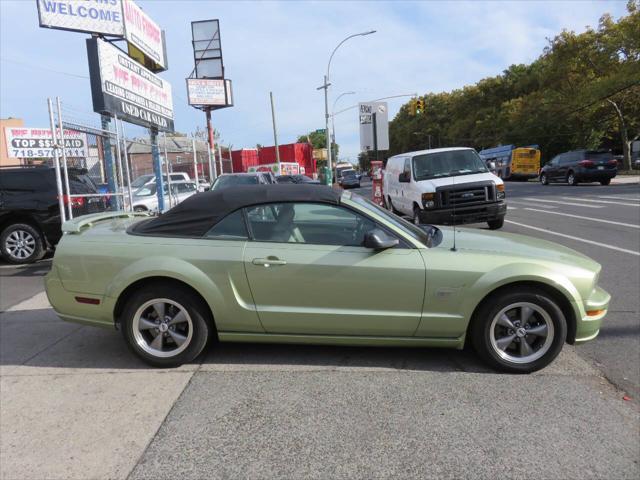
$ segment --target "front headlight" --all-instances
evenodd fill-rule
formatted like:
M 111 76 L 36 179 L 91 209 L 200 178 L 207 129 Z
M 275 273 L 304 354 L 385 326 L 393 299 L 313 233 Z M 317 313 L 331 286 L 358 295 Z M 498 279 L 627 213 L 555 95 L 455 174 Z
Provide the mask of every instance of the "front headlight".
M 423 193 L 422 196 L 422 203 L 424 208 L 433 208 L 435 205 L 435 193 Z
M 506 195 L 504 184 L 500 184 L 496 185 L 496 197 L 498 200 L 502 200 L 505 199 Z

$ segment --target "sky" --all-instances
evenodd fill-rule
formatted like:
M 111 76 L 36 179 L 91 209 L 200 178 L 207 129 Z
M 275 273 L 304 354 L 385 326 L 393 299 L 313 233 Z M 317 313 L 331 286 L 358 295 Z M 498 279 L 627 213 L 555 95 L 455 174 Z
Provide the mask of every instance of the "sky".
M 582 32 L 588 25 L 596 26 L 601 15 L 608 12 L 616 18 L 625 15 L 625 1 L 431 1 L 413 2 L 283 1 L 279 2 L 140 0 L 136 3 L 166 32 L 169 69 L 159 75 L 172 83 L 176 131 L 190 133 L 205 126 L 205 114 L 187 105 L 185 79 L 193 69 L 190 21 L 219 18 L 226 77 L 233 80 L 235 106 L 213 112 L 213 125 L 221 132 L 222 143 L 236 149 L 273 144 L 269 91 L 273 91 L 279 144 L 295 142 L 297 136 L 324 127 L 324 92 L 315 89 L 322 84 L 330 53 L 343 38 L 355 33 L 376 30 L 375 34 L 348 40 L 336 53 L 331 64 L 329 110 L 342 92 L 357 92 L 340 98 L 334 107 L 336 112 L 364 101 L 395 95 L 449 91 L 501 73 L 510 65 L 535 61 L 551 38 L 564 29 Z M 87 34 L 39 28 L 36 0 L 0 0 L 0 118 L 19 117 L 30 127 L 48 126 L 47 97 L 61 97 L 65 117 L 90 125 L 97 125 L 100 117 L 92 111 L 85 42 Z M 340 144 L 340 158 L 356 162 L 360 148 L 357 108 L 335 116 L 336 141 Z M 388 100 L 391 120 L 407 97 Z M 145 136 L 143 128 L 127 125 L 127 136 Z

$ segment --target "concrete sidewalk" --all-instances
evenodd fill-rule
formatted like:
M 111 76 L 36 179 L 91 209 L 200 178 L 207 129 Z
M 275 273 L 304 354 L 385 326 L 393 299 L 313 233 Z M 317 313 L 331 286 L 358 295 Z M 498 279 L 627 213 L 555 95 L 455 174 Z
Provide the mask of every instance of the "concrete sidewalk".
M 640 175 L 624 175 L 622 176 L 618 176 L 612 179 L 611 183 L 614 184 L 640 184 Z
M 0 479 L 178 478 L 568 478 L 639 478 L 640 447 L 638 410 L 568 346 L 549 368 L 530 376 L 502 375 L 486 370 L 471 353 L 445 350 L 319 347 L 284 345 L 219 344 L 203 356 L 202 363 L 171 370 L 148 369 L 128 352 L 119 333 L 64 323 L 57 319 L 42 293 L 4 312 L 0 318 L 0 430 Z

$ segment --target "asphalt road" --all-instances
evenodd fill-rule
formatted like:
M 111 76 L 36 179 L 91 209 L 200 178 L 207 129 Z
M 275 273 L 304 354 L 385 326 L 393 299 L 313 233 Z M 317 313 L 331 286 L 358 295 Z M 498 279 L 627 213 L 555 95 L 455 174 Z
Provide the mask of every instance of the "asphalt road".
M 639 263 L 640 190 L 638 186 L 574 187 L 508 183 L 510 209 L 504 230 L 557 241 L 593 257 L 604 265 L 600 284 L 613 294 L 612 309 L 597 341 L 576 348 L 568 346 L 547 369 L 525 376 L 499 374 L 485 369 L 471 351 L 238 344 L 215 344 L 195 363 L 171 370 L 150 369 L 131 356 L 118 332 L 61 322 L 52 311 L 42 290 L 42 275 L 48 268 L 48 261 L 29 267 L 0 266 L 0 466 L 0 479 L 70 478 L 191 479 L 210 478 L 550 478 L 636 479 L 640 477 L 640 405 L 634 401 L 639 395 L 640 342 Z
M 562 184 L 542 185 L 532 182 L 507 182 L 508 213 L 503 231 L 531 236 L 559 243 L 585 254 L 599 262 L 603 267 L 599 284 L 612 295 L 610 310 L 597 340 L 575 348 L 578 354 L 593 361 L 612 383 L 631 394 L 635 400 L 640 399 L 640 186 L 636 184 L 601 186 L 597 184 L 589 184 L 572 187 Z M 371 183 L 363 183 L 363 188 L 353 191 L 371 197 Z M 486 228 L 485 224 L 474 224 L 467 227 Z

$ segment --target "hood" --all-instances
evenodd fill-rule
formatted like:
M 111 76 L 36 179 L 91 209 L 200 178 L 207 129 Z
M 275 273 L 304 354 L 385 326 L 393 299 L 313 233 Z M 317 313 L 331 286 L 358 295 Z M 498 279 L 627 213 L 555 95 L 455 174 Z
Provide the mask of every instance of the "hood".
M 456 248 L 460 251 L 506 255 L 521 259 L 544 260 L 556 264 L 564 264 L 585 269 L 597 273 L 601 267 L 597 262 L 577 251 L 553 242 L 523 235 L 491 231 L 485 231 L 456 227 Z M 436 248 L 451 248 L 453 244 L 453 227 L 439 227 L 443 234 L 443 242 Z
M 490 172 L 486 172 L 484 173 L 466 175 L 459 175 L 452 177 L 445 177 L 423 180 L 416 182 L 422 186 L 427 186 L 434 191 L 437 187 L 446 186 L 451 186 L 454 182 L 456 185 L 461 184 L 491 180 L 492 181 L 499 185 L 503 183 L 502 179 Z

